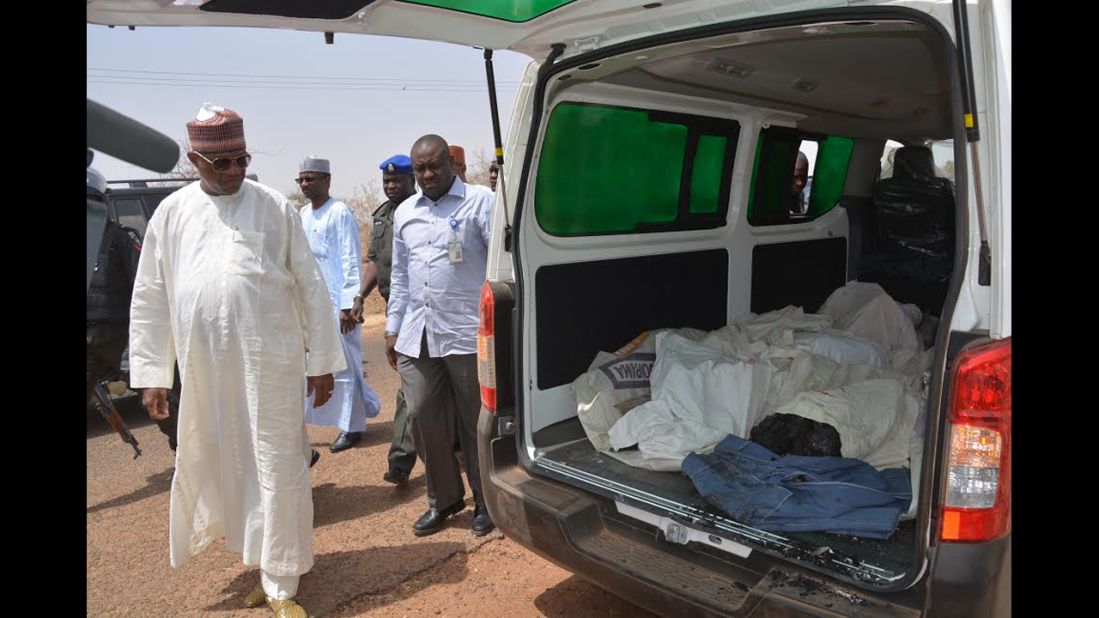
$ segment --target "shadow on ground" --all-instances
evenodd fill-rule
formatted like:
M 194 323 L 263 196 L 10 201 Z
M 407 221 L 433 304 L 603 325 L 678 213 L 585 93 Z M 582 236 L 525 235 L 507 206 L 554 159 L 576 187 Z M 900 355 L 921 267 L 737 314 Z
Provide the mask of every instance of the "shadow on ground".
M 169 490 L 171 485 L 174 469 L 173 467 L 148 477 L 146 486 L 124 495 L 99 503 L 88 508 L 86 513 L 92 513 L 125 505 L 133 503 Z
M 313 488 L 314 516 L 314 528 L 316 529 L 332 524 L 354 519 L 389 510 L 414 500 L 423 500 L 425 479 L 422 474 L 412 479 L 406 487 L 399 488 L 387 483 L 371 486 L 338 487 L 333 483 L 324 483 Z M 412 526 L 410 520 L 407 525 Z
M 398 585 L 420 572 L 448 560 L 445 576 L 436 583 L 451 583 L 464 580 L 468 572 L 465 545 L 457 543 L 417 543 L 415 554 L 410 553 L 408 547 L 378 547 L 346 552 L 336 552 L 317 556 L 314 566 L 301 580 L 297 599 L 312 617 L 331 616 L 352 616 L 368 610 L 380 608 L 412 596 L 421 591 L 423 587 Z M 252 569 L 237 576 L 220 591 L 220 600 L 203 609 L 207 611 L 231 611 L 243 609 L 243 599 L 259 581 L 259 569 Z M 355 613 L 335 610 L 355 604 Z M 355 592 L 348 594 L 349 583 Z
M 534 605 L 546 618 L 591 618 L 611 616 L 623 616 L 643 618 L 659 618 L 654 614 L 650 613 L 625 600 L 602 589 L 577 575 L 573 576 L 546 590 L 534 599 Z

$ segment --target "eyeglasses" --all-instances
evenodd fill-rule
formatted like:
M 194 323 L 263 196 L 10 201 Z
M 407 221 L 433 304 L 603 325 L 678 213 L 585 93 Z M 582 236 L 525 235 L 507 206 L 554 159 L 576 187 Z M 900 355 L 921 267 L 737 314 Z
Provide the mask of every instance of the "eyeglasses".
M 312 183 L 317 182 L 325 177 L 323 176 L 315 176 L 311 177 L 300 177 L 293 179 L 297 184 Z
M 210 165 L 214 171 L 221 172 L 227 171 L 234 162 L 238 168 L 244 169 L 250 164 L 251 156 L 248 152 L 234 158 L 229 158 L 221 157 L 211 160 L 196 151 L 192 151 Z

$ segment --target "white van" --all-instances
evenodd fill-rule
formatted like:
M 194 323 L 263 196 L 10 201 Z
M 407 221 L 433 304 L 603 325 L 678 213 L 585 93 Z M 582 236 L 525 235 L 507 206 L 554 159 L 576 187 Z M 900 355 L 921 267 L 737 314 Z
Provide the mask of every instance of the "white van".
M 231 0 L 192 2 L 89 0 L 88 22 L 119 25 L 227 25 L 408 36 L 524 53 L 532 57 L 511 116 L 481 307 L 479 455 L 488 510 L 503 533 L 555 562 L 661 615 L 1006 615 L 1010 614 L 1011 447 L 1011 8 L 1001 0 L 862 2 L 800 0 L 534 0 L 527 2 L 411 0 L 292 3 Z M 920 403 L 905 461 L 913 502 L 890 535 L 879 539 L 819 530 L 777 531 L 717 508 L 682 473 L 643 464 L 646 450 L 605 448 L 576 386 L 608 354 L 628 355 L 644 332 L 661 345 L 654 332 L 726 333 L 775 310 L 814 316 L 834 293 L 854 281 L 875 284 L 909 318 L 926 365 L 905 392 Z M 809 201 L 790 207 L 798 151 L 813 153 Z M 653 357 L 633 384 L 649 396 Z M 776 375 L 789 368 L 773 359 Z

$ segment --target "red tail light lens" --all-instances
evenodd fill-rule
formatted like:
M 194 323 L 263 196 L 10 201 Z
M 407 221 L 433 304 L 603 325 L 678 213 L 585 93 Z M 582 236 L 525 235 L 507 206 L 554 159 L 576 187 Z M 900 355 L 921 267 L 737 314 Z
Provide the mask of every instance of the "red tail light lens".
M 479 304 L 479 323 L 477 337 L 478 363 L 478 375 L 480 387 L 482 405 L 489 410 L 495 412 L 497 407 L 496 372 L 494 318 L 495 299 L 490 284 L 486 281 L 483 286 Z
M 950 396 L 949 458 L 940 536 L 943 541 L 964 542 L 979 542 L 997 539 L 1010 532 L 1011 456 L 1011 339 L 1007 338 L 964 349 L 955 365 Z

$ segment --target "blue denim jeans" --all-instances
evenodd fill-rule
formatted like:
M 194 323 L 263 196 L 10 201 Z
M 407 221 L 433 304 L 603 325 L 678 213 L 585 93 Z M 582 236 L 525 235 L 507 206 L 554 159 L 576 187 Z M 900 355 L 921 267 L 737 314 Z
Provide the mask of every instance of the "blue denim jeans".
M 911 498 L 910 476 L 908 469 L 898 468 L 879 471 L 863 461 L 839 457 L 778 456 L 761 445 L 729 434 L 710 455 L 692 453 L 683 460 L 682 470 L 703 497 L 741 523 L 766 531 L 822 531 L 871 538 L 888 538 L 895 530 L 900 517 L 908 508 Z

